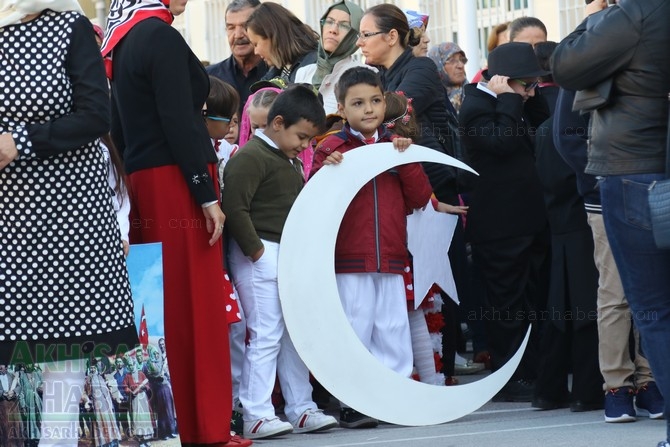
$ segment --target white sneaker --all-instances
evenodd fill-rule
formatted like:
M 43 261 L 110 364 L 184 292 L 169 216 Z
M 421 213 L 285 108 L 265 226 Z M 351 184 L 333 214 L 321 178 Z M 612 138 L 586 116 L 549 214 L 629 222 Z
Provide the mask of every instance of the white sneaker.
M 244 438 L 251 439 L 269 438 L 286 434 L 293 432 L 293 427 L 290 423 L 282 421 L 276 417 L 271 418 L 263 418 L 252 421 L 244 421 L 244 428 L 243 430 Z
M 294 433 L 304 433 L 322 431 L 330 429 L 338 426 L 338 422 L 334 417 L 324 414 L 322 410 L 314 409 L 307 409 L 295 420 L 292 423 Z

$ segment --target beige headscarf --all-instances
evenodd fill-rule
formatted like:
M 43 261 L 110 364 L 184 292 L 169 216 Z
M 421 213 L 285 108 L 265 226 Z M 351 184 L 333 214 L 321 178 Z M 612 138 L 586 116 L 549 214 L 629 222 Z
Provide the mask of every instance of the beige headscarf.
M 84 14 L 77 0 L 0 0 L 0 28 L 19 23 L 24 17 L 41 12 L 48 9 L 61 12 L 68 11 L 75 11 Z

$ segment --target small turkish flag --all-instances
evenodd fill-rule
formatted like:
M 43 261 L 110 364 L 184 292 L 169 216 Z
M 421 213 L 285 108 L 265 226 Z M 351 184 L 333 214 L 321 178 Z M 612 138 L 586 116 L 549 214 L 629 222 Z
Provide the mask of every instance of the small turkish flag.
M 142 346 L 146 349 L 149 342 L 149 336 L 147 326 L 146 318 L 145 314 L 144 305 L 142 305 L 141 320 L 139 328 L 139 341 Z

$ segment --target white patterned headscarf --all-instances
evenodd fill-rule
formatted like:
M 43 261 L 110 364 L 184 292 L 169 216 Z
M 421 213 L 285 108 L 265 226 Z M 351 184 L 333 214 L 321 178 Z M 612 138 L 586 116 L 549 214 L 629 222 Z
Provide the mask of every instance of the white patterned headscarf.
M 59 12 L 70 11 L 74 11 L 84 14 L 77 0 L 0 0 L 0 28 L 19 23 L 24 18 L 29 15 L 36 14 L 48 9 Z

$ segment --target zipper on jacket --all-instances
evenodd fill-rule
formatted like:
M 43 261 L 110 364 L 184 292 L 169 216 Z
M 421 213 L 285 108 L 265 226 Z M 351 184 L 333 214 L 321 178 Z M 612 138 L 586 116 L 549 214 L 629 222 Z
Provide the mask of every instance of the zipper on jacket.
M 379 224 L 378 201 L 376 180 L 377 179 L 373 179 L 373 190 L 374 212 L 375 236 L 376 259 L 377 263 L 377 273 L 381 273 L 381 264 L 380 245 Z

